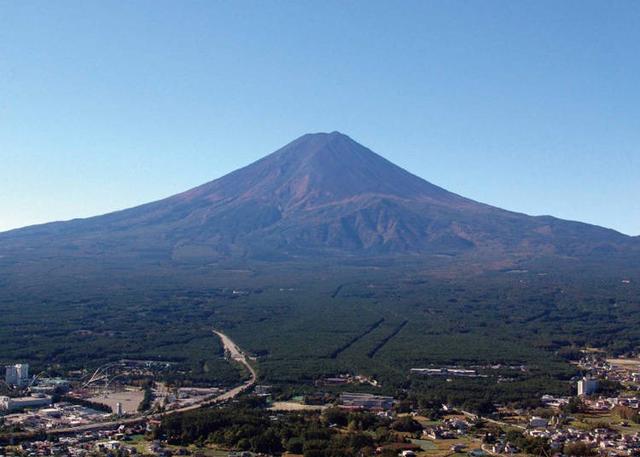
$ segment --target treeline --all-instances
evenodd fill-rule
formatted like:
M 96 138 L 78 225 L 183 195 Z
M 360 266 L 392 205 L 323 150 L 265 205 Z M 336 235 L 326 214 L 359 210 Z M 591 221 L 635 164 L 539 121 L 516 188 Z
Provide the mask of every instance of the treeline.
M 618 415 L 621 419 L 631 421 L 637 424 L 640 424 L 640 414 L 637 409 L 632 408 L 624 406 L 618 406 L 614 409 L 614 413 Z
M 94 369 L 101 365 L 127 358 L 170 362 L 169 367 L 154 369 L 156 379 L 183 385 L 228 386 L 240 383 L 242 371 L 224 359 L 223 348 L 218 337 L 212 333 L 213 323 L 209 318 L 212 308 L 212 299 L 203 297 L 184 296 L 150 289 L 140 296 L 129 290 L 125 294 L 107 293 L 100 297 L 89 291 L 91 298 L 68 299 L 67 293 L 26 304 L 21 300 L 3 303 L 3 321 L 0 325 L 0 343 L 3 348 L 0 364 L 26 362 L 30 364 L 33 372 L 49 371 L 51 376 L 66 376 L 69 370 Z M 29 310 L 28 317 L 23 314 L 26 306 Z M 60 367 L 56 374 L 51 366 Z
M 145 385 L 143 390 L 144 394 L 143 395 L 143 399 L 138 407 L 138 412 L 144 412 L 150 409 L 152 405 L 154 399 L 153 390 L 153 384 L 154 383 L 150 382 Z
M 245 399 L 240 405 L 218 409 L 200 410 L 185 414 L 166 417 L 155 431 L 156 438 L 166 438 L 170 444 L 182 445 L 210 443 L 229 449 L 275 454 L 286 452 L 302 454 L 306 457 L 351 457 L 372 454 L 377 446 L 400 442 L 404 440 L 398 432 L 412 432 L 420 429 L 419 425 L 409 417 L 393 422 L 365 412 L 347 412 L 337 409 L 329 409 L 321 415 L 314 413 L 299 413 L 273 416 L 267 411 L 259 407 L 259 400 Z M 335 428 L 341 428 L 344 432 L 338 433 Z
M 564 380 L 564 376 L 550 376 L 540 373 L 527 373 L 506 382 L 496 382 L 496 377 L 482 378 L 454 378 L 449 382 L 445 379 L 430 377 L 412 377 L 409 388 L 409 397 L 416 408 L 434 404 L 440 405 L 445 404 L 483 415 L 493 413 L 495 404 L 507 405 L 519 408 L 534 408 L 542 406 L 541 400 L 542 394 L 568 395 L 572 394 L 572 385 Z

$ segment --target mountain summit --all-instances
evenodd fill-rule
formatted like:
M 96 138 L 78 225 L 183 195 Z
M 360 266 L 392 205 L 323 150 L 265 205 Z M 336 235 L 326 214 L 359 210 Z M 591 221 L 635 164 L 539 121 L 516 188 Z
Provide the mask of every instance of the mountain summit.
M 242 199 L 258 197 L 266 201 L 277 202 L 285 208 L 307 207 L 359 197 L 376 195 L 406 199 L 411 198 L 460 198 L 409 173 L 339 132 L 304 135 L 275 152 L 249 166 L 193 190 L 182 195 L 204 196 L 213 194 Z
M 275 152 L 252 164 L 206 184 L 166 199 L 134 208 L 92 218 L 34 226 L 0 234 L 0 255 L 11 257 L 41 255 L 46 257 L 67 256 L 97 258 L 139 258 L 185 262 L 235 257 L 266 259 L 270 260 L 317 256 L 472 255 L 476 258 L 533 258 L 543 256 L 588 256 L 615 253 L 637 248 L 638 241 L 609 229 L 547 217 L 534 217 L 507 211 L 467 199 L 436 186 L 402 169 L 341 133 L 333 132 L 304 135 Z

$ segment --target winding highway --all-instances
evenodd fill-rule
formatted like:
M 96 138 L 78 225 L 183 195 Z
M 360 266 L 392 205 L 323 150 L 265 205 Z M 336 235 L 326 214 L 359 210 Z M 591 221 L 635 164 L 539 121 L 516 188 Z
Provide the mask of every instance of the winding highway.
M 220 402 L 228 400 L 235 397 L 255 384 L 257 379 L 257 374 L 253 366 L 249 363 L 248 358 L 244 352 L 226 335 L 218 331 L 214 331 L 215 334 L 219 336 L 225 349 L 233 360 L 242 365 L 250 372 L 250 379 L 241 385 L 234 388 L 216 397 L 215 402 Z

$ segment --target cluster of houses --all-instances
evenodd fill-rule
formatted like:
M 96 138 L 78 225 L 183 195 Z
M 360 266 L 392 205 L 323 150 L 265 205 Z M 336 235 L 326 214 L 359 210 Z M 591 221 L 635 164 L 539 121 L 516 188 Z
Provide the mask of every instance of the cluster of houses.
M 91 447 L 87 445 L 86 449 L 82 449 L 80 443 L 76 446 L 70 446 L 63 442 L 56 443 L 48 441 L 35 441 L 33 442 L 25 442 L 20 445 L 20 450 L 25 454 L 29 456 L 69 455 L 74 457 L 81 456 L 86 456 L 91 451 Z
M 469 422 L 463 419 L 457 418 L 451 418 L 449 419 L 445 419 L 441 424 L 432 426 L 427 428 L 423 431 L 423 436 L 432 440 L 443 439 L 454 439 L 466 434 L 471 426 Z
M 545 439 L 555 453 L 563 453 L 567 445 L 581 443 L 593 451 L 607 456 L 640 456 L 640 433 L 623 434 L 608 428 L 598 428 L 591 430 L 583 430 L 567 425 L 566 417 L 562 413 L 550 419 L 535 416 L 529 417 L 525 423 L 521 418 L 527 411 L 520 411 L 517 424 L 512 426 L 519 428 L 529 437 Z M 71 437 L 63 437 L 58 442 L 38 441 L 22 444 L 23 454 L 28 456 L 67 455 L 74 457 L 83 457 L 96 454 L 134 455 L 139 451 L 127 441 L 129 436 L 145 432 L 145 427 L 141 425 L 133 427 L 101 432 L 89 432 Z M 577 394 L 591 411 L 608 411 L 620 406 L 636 410 L 640 409 L 640 397 L 609 397 L 597 396 L 598 383 L 593 374 L 610 379 L 612 371 L 608 362 L 590 356 L 583 362 L 591 375 L 578 380 Z M 318 395 L 318 401 L 327 402 L 329 395 L 333 401 L 338 397 L 340 407 L 349 410 L 367 410 L 393 418 L 394 397 L 361 393 L 343 392 Z M 473 416 L 465 412 L 466 416 L 451 415 L 434 425 L 429 426 L 422 431 L 422 438 L 431 440 L 456 439 L 469 435 L 473 430 Z M 522 452 L 502 434 L 478 449 L 467 452 L 471 457 L 480 457 L 488 455 L 512 455 Z M 416 375 L 431 376 L 457 376 L 468 377 L 483 376 L 474 370 L 451 368 L 426 368 L 412 370 Z M 82 407 L 70 405 L 55 406 L 31 414 L 45 415 L 48 420 L 61 420 L 66 416 L 60 412 L 75 413 L 83 411 Z M 187 449 L 170 450 L 159 441 L 153 441 L 144 452 L 163 457 L 191 454 Z M 367 382 L 366 379 L 345 375 L 323 380 L 323 385 L 341 385 Z M 569 402 L 570 398 L 545 396 L 541 399 L 546 406 L 559 410 Z M 412 457 L 415 445 L 408 443 L 393 443 L 399 456 Z M 185 397 L 197 397 L 211 393 L 192 389 L 180 393 Z M 257 396 L 270 396 L 271 386 L 256 386 Z M 454 442 L 451 448 L 452 452 L 463 452 L 464 446 Z M 506 424 L 495 419 L 488 419 L 499 425 Z M 445 412 L 450 409 L 443 405 Z
M 562 450 L 565 444 L 581 442 L 587 444 L 590 448 L 599 449 L 610 455 L 620 455 L 622 456 L 635 455 L 640 451 L 640 434 L 637 433 L 624 435 L 607 428 L 598 428 L 590 431 L 582 430 L 571 427 L 561 428 L 530 429 L 527 433 L 533 437 L 539 437 L 546 438 L 553 450 Z
M 381 387 L 378 381 L 372 377 L 368 376 L 360 375 L 343 374 L 339 374 L 335 376 L 325 377 L 321 378 L 315 381 L 315 385 L 318 387 L 327 386 L 340 386 L 350 384 L 357 385 L 361 385 L 366 384 L 371 385 L 375 387 Z
M 594 377 L 625 383 L 640 383 L 640 364 L 634 363 L 629 363 L 628 365 L 620 364 L 615 364 L 609 361 L 599 353 L 589 353 L 582 358 L 579 363 L 580 368 L 589 372 Z M 633 359 L 621 359 L 625 361 L 633 362 Z
M 588 398 L 583 400 L 583 402 L 590 410 L 597 411 L 609 411 L 619 406 L 623 406 L 635 409 L 640 408 L 640 399 L 637 397 L 607 397 L 605 398 Z
M 123 453 L 131 455 L 137 454 L 137 450 L 135 447 L 122 444 L 132 434 L 144 433 L 145 429 L 143 425 L 126 428 L 123 426 L 115 430 L 95 431 L 89 431 L 73 436 L 62 436 L 56 441 L 28 441 L 22 442 L 19 446 L 19 450 L 21 454 L 31 457 L 48 456 L 60 456 L 83 457 L 93 455 L 97 452 L 102 453 L 109 453 L 113 451 L 118 450 L 121 455 Z
M 186 448 L 169 448 L 159 440 L 152 441 L 142 447 L 133 445 L 132 436 L 143 434 L 150 429 L 146 426 L 140 423 L 139 425 L 127 426 L 122 425 L 115 430 L 89 431 L 72 436 L 62 436 L 55 441 L 46 440 L 42 441 L 24 441 L 16 447 L 11 446 L 7 447 L 0 446 L 0 457 L 7 455 L 18 455 L 30 457 L 55 456 L 73 457 L 110 456 L 123 456 L 152 455 L 156 457 L 185 456 L 204 457 L 203 451 L 193 451 Z M 229 457 L 254 457 L 264 455 L 243 451 L 229 453 Z
M 518 448 L 508 441 L 501 440 L 492 444 L 487 447 L 488 452 L 492 454 L 516 454 L 520 452 Z

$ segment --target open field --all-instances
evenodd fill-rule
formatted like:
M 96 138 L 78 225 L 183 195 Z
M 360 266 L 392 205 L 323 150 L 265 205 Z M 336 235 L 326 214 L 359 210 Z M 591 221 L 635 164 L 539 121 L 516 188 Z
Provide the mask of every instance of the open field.
M 482 440 L 468 437 L 454 439 L 442 440 L 412 439 L 411 442 L 421 447 L 422 451 L 418 452 L 418 455 L 422 457 L 450 457 L 460 455 L 468 456 L 467 452 L 481 447 Z M 465 450 L 462 453 L 458 454 L 451 450 L 453 445 L 461 445 L 465 446 Z
M 136 413 L 138 408 L 144 397 L 144 394 L 142 390 L 138 388 L 128 388 L 126 390 L 115 392 L 109 392 L 89 398 L 89 401 L 105 404 L 111 408 L 113 412 L 116 412 L 116 403 L 121 403 L 125 413 Z
M 313 405 L 306 405 L 301 403 L 288 401 L 279 401 L 273 403 L 269 408 L 270 410 L 277 411 L 320 411 L 327 408 L 325 406 Z
M 176 452 L 180 449 L 188 449 L 191 453 L 196 452 L 205 457 L 228 457 L 230 453 L 229 451 L 222 450 L 209 447 L 197 447 L 193 445 L 184 447 L 168 445 L 166 449 Z M 127 442 L 126 444 L 135 448 L 139 455 L 155 455 L 149 451 L 149 445 L 152 443 L 142 435 L 137 436 L 134 436 L 132 440 Z
M 640 359 L 636 358 L 611 358 L 606 361 L 615 368 L 619 368 L 631 371 L 640 371 Z
M 577 428 L 588 430 L 604 424 L 612 429 L 625 434 L 640 432 L 640 424 L 636 424 L 631 421 L 624 421 L 627 425 L 622 425 L 622 420 L 616 415 L 610 412 L 591 412 L 588 414 L 574 414 L 575 421 L 571 424 Z

